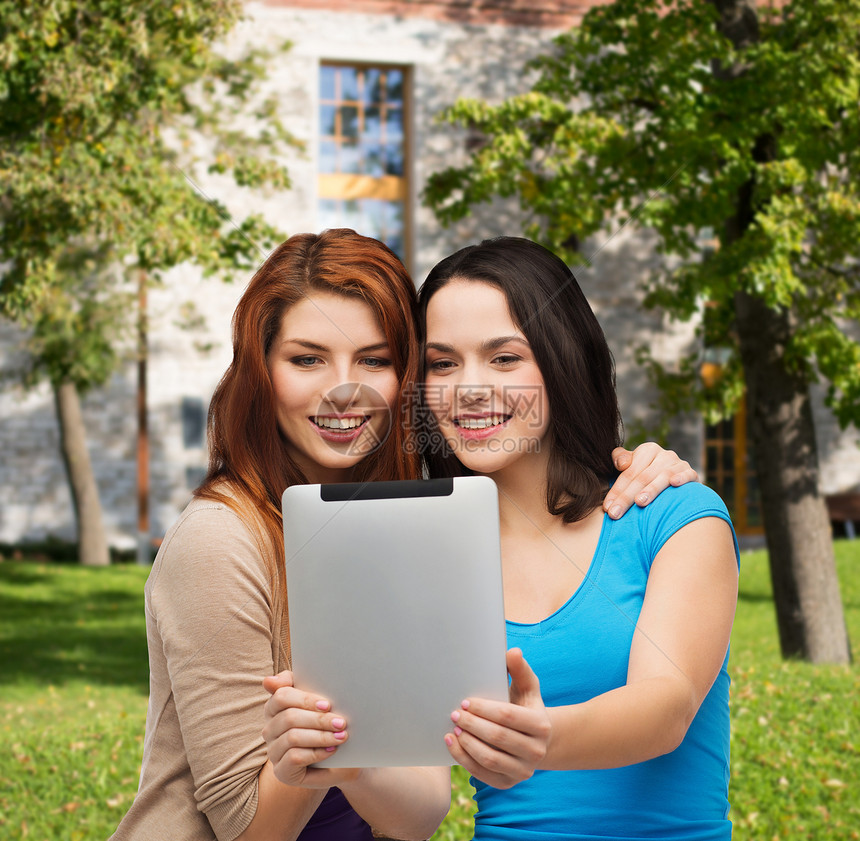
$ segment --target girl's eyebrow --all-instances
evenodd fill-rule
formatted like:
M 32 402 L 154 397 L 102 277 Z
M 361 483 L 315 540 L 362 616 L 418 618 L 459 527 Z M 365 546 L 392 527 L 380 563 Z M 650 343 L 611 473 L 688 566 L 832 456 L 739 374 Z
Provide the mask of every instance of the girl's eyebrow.
M 296 344 L 307 349 L 321 352 L 329 350 L 326 346 L 307 340 L 292 338 L 287 338 L 281 344 Z
M 321 352 L 326 352 L 330 350 L 328 347 L 312 341 L 304 339 L 292 338 L 286 338 L 282 344 L 296 344 L 306 349 Z M 355 349 L 355 353 L 364 353 L 388 349 L 388 343 L 383 341 Z
M 521 335 L 508 335 L 486 340 L 481 345 L 481 349 L 486 352 L 492 352 L 504 346 L 509 343 L 514 342 L 530 347 L 528 342 Z
M 485 340 L 481 344 L 479 349 L 483 352 L 492 352 L 509 343 L 514 342 L 530 347 L 529 343 L 521 336 L 515 334 L 510 336 L 503 336 Z M 438 342 L 429 342 L 425 345 L 427 350 L 433 350 L 444 353 L 452 353 L 456 351 L 453 346 L 449 344 Z

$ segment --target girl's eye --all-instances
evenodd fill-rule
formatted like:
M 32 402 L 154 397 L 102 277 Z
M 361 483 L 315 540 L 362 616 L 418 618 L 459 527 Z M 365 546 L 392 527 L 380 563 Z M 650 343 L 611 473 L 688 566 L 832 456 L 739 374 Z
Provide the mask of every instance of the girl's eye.
M 392 361 L 390 359 L 375 357 L 369 357 L 362 360 L 363 365 L 371 369 L 376 369 L 388 367 L 392 365 Z
M 439 372 L 448 370 L 456 364 L 449 360 L 441 359 L 439 360 L 432 360 L 427 362 L 426 366 L 428 371 L 435 371 Z
M 290 360 L 292 364 L 296 365 L 298 367 L 309 368 L 321 361 L 319 357 L 311 355 L 303 356 L 294 357 Z
M 501 354 L 492 360 L 496 364 L 503 365 L 512 365 L 520 361 L 520 357 L 510 354 Z

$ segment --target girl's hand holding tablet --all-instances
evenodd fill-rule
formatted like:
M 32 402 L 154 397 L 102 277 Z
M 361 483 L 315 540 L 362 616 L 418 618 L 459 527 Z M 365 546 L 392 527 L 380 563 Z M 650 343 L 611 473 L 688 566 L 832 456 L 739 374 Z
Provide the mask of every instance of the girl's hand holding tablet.
M 520 649 L 512 648 L 507 653 L 507 666 L 511 679 L 509 703 L 478 699 L 463 700 L 462 709 L 452 712 L 454 732 L 445 736 L 445 740 L 452 757 L 475 777 L 499 789 L 506 789 L 532 776 L 536 768 L 546 754 L 552 731 L 551 723 L 542 698 L 538 678 L 525 660 Z
M 331 711 L 330 701 L 319 696 L 294 687 L 292 673 L 287 670 L 274 676 L 265 678 L 262 685 L 272 694 L 265 707 L 266 722 L 263 731 L 275 776 L 283 784 L 308 788 L 326 788 L 352 781 L 359 776 L 361 769 L 327 768 L 310 767 L 329 756 L 348 739 L 345 719 Z

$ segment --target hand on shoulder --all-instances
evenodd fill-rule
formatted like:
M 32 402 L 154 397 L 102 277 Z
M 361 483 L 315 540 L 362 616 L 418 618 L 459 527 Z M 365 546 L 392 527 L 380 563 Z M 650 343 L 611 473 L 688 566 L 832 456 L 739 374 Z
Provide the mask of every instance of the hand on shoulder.
M 687 461 L 683 460 L 672 450 L 666 450 L 653 442 L 645 442 L 631 452 L 623 447 L 616 448 L 612 454 L 614 466 L 621 472 L 604 499 L 603 509 L 614 519 L 621 517 L 634 503 L 641 507 L 647 505 L 667 488 L 698 481 L 698 474 Z

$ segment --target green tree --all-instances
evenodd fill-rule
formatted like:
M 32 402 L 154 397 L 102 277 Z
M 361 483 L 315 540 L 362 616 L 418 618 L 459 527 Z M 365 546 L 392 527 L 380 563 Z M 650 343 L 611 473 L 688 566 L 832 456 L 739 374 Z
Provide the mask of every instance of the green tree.
M 708 339 L 727 348 L 727 362 L 718 383 L 703 382 L 692 363 L 668 371 L 646 359 L 664 387 L 664 407 L 701 409 L 711 419 L 732 414 L 746 391 L 783 654 L 819 661 L 847 662 L 850 658 L 826 508 L 819 489 L 819 471 L 809 385 L 821 379 L 827 382 L 827 402 L 843 425 L 860 421 L 860 347 L 842 328 L 860 313 L 860 199 L 857 176 L 860 171 L 860 2 L 854 0 L 795 1 L 759 9 L 753 0 L 618 0 L 588 12 L 580 26 L 556 39 L 550 52 L 533 63 L 537 80 L 530 91 L 493 106 L 477 101 L 459 101 L 447 113 L 448 120 L 483 133 L 486 141 L 463 167 L 441 171 L 430 180 L 426 198 L 444 222 L 462 218 L 474 204 L 499 196 L 516 197 L 529 217 L 526 232 L 577 261 L 576 243 L 597 230 L 633 221 L 657 231 L 660 251 L 679 263 L 647 281 L 647 304 L 682 320 L 700 317 L 703 302 L 709 302 Z M 705 260 L 705 240 L 716 236 L 719 248 Z
M 227 174 L 235 186 L 288 188 L 288 175 L 276 157 L 287 145 L 298 145 L 277 120 L 275 100 L 259 94 L 268 55 L 260 51 L 232 60 L 215 48 L 241 17 L 241 0 L 174 0 L 166 4 L 147 0 L 0 0 L 0 313 L 23 328 L 29 337 L 33 363 L 24 376 L 28 384 L 45 377 L 53 388 L 77 522 L 82 563 L 105 564 L 108 557 L 95 482 L 89 463 L 79 403 L 81 394 L 104 383 L 122 357 L 117 343 L 130 344 L 129 332 L 145 314 L 136 312 L 134 290 L 139 277 L 155 283 L 166 268 L 191 260 L 208 272 L 250 269 L 281 235 L 256 215 L 234 223 L 223 203 L 205 198 L 189 184 L 204 166 L 214 172 Z M 249 131 L 236 129 L 240 114 Z

